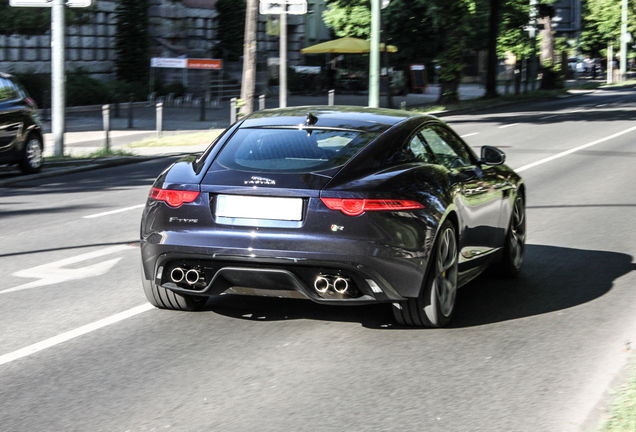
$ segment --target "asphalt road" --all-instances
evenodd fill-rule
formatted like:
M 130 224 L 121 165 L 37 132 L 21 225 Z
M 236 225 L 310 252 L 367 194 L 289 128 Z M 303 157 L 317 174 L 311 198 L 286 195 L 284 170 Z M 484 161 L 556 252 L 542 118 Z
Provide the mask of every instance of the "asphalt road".
M 515 282 L 486 274 L 460 290 L 455 320 L 449 329 L 406 329 L 395 326 L 387 305 L 345 308 L 320 306 L 306 301 L 225 296 L 211 301 L 203 313 L 184 313 L 154 309 L 146 303 L 139 281 L 138 233 L 141 210 L 153 178 L 172 161 L 167 159 L 20 184 L 0 190 L 0 425 L 1 431 L 463 431 L 586 431 L 615 376 L 626 364 L 636 339 L 635 223 L 636 94 L 635 90 L 600 91 L 573 98 L 514 106 L 485 113 L 445 118 L 472 146 L 497 145 L 507 152 L 509 165 L 520 170 L 528 186 L 528 245 L 525 269 Z

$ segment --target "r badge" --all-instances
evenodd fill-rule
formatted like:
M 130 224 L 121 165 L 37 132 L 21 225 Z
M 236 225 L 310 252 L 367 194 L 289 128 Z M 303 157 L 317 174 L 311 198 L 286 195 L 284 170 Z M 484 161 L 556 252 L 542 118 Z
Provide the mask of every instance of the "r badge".
M 344 227 L 333 224 L 331 227 L 331 230 L 335 232 L 341 231 L 344 230 Z

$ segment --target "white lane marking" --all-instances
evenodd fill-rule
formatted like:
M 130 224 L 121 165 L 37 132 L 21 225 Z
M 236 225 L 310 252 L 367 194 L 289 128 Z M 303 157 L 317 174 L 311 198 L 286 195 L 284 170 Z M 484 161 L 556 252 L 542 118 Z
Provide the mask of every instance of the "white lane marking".
M 514 170 L 517 172 L 520 172 L 551 161 L 576 152 L 615 138 L 633 131 L 636 130 L 636 126 L 635 126 L 612 135 L 592 142 L 557 154 L 550 157 L 545 158 L 536 162 L 523 166 Z
M 608 104 L 599 104 L 595 106 L 598 108 L 603 107 L 607 105 Z
M 506 128 L 518 125 L 521 123 L 512 123 L 514 124 L 502 125 L 504 126 L 499 126 L 500 129 Z
M 31 345 L 13 352 L 0 356 L 0 366 L 13 361 L 30 355 L 86 334 L 137 315 L 155 308 L 151 305 L 147 303 L 131 309 L 78 328 L 61 334 Z
M 540 118 L 540 120 L 547 119 L 555 117 L 557 117 L 556 113 L 555 115 L 552 115 Z
M 460 136 L 462 138 L 470 137 L 471 136 L 477 135 L 480 133 L 472 133 L 468 134 Z
M 139 205 L 133 206 L 110 211 L 91 215 L 85 216 L 82 217 L 87 219 L 100 217 L 118 213 L 136 209 L 142 208 L 146 205 L 145 204 L 141 204 Z
M 34 278 L 39 280 L 28 283 L 1 291 L 0 294 L 4 294 L 74 280 L 103 275 L 107 273 L 121 258 L 117 258 L 80 268 L 74 268 L 70 269 L 65 267 L 76 263 L 135 248 L 128 245 L 117 245 L 50 263 L 27 269 L 21 270 L 12 275 L 24 278 Z

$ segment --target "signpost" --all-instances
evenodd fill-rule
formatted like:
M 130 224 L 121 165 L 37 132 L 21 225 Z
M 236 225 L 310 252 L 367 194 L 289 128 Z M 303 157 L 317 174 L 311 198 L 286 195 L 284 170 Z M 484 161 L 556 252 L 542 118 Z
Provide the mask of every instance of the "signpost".
M 279 107 L 284 108 L 287 106 L 287 14 L 307 14 L 307 4 L 306 0 L 260 0 L 259 7 L 260 14 L 280 14 L 280 41 L 279 88 Z
M 64 6 L 77 7 L 87 7 L 92 5 L 93 0 L 10 0 L 10 6 L 21 7 L 51 7 L 51 54 L 52 94 L 51 115 L 52 131 L 54 142 L 54 156 L 64 156 L 65 108 L 65 25 Z
M 9 0 L 10 6 L 19 7 L 53 7 L 54 0 Z M 79 8 L 88 7 L 93 4 L 93 0 L 66 0 L 65 6 L 70 7 Z

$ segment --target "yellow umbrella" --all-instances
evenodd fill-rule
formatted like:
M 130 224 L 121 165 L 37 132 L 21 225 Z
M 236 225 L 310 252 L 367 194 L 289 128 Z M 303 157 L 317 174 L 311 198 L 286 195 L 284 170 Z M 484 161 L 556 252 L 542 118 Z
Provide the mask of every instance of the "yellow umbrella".
M 358 39 L 358 38 L 345 37 L 311 46 L 303 49 L 301 49 L 301 53 L 306 54 L 329 53 L 368 53 L 370 50 L 370 42 L 367 40 Z M 388 52 L 398 52 L 397 48 L 392 45 L 388 45 Z M 384 44 L 381 44 L 380 50 L 384 52 Z

